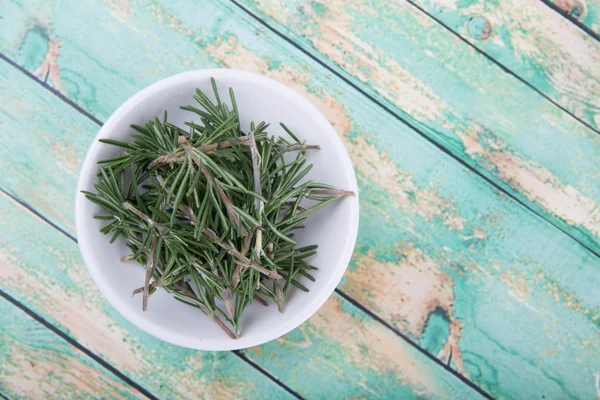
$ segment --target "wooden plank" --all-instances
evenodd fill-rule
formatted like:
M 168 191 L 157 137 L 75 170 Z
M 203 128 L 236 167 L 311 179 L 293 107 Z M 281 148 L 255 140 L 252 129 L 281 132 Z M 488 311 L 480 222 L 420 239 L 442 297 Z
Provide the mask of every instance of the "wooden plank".
M 597 38 L 600 34 L 600 1 L 596 0 L 544 0 L 555 7 L 558 10 L 577 23 L 582 25 L 588 29 L 590 34 L 595 34 Z
M 63 339 L 55 334 L 4 298 L 0 298 L 0 392 L 11 399 L 45 399 L 56 398 L 68 393 L 70 398 L 127 398 L 132 399 L 145 398 L 142 394 Z
M 81 343 L 139 382 L 159 398 L 288 398 L 292 396 L 230 352 L 201 352 L 172 346 L 153 338 L 131 325 L 109 306 L 94 286 L 81 262 L 76 243 L 1 193 L 0 206 L 5 213 L 0 219 L 0 277 L 6 290 Z M 423 396 L 430 398 L 480 398 L 479 394 L 390 330 L 375 322 L 339 296 L 335 296 L 301 328 L 265 346 L 254 348 L 248 356 L 305 397 L 342 398 L 416 398 Z M 10 320 L 5 329 L 13 330 L 15 322 Z M 69 118 L 83 118 L 73 111 Z
M 322 2 L 241 0 L 243 4 L 307 51 L 324 60 L 327 64 L 466 163 L 476 169 L 540 214 L 600 254 L 600 186 L 596 183 L 600 172 L 600 164 L 595 161 L 600 151 L 600 137 L 498 66 L 407 2 L 332 1 Z M 478 1 L 453 2 L 432 0 L 418 3 L 471 43 L 502 63 L 543 93 L 597 129 L 600 119 L 600 44 L 543 4 L 533 0 L 511 5 L 502 0 L 490 2 Z M 470 25 L 477 26 L 477 15 L 485 16 L 493 24 L 493 33 L 484 41 L 468 35 Z
M 594 319 L 598 312 L 598 300 L 593 289 L 598 283 L 598 260 L 568 238 L 497 191 L 427 143 L 407 127 L 382 113 L 353 89 L 341 83 L 280 40 L 272 37 L 238 10 L 205 4 L 202 10 L 215 25 L 195 25 L 200 16 L 137 5 L 128 18 L 107 6 L 70 10 L 80 23 L 91 26 L 108 43 L 115 44 L 109 56 L 86 40 L 85 35 L 72 36 L 61 24 L 66 18 L 58 18 L 53 24 L 62 42 L 60 68 L 74 82 L 66 92 L 89 111 L 102 118 L 142 86 L 162 77 L 191 67 L 219 65 L 251 70 L 275 77 L 302 93 L 328 116 L 344 140 L 357 169 L 361 192 L 361 227 L 356 257 L 343 287 L 392 324 L 496 396 L 513 397 L 528 395 L 577 393 L 584 397 L 594 396 L 594 372 L 600 368 L 592 355 L 599 350 Z M 32 170 L 50 170 L 57 160 L 50 158 L 11 159 L 11 151 L 1 155 L 12 161 L 14 177 L 3 181 L 17 195 L 33 189 L 24 178 Z M 44 127 L 55 122 L 36 122 L 37 114 L 14 111 L 20 121 L 28 121 L 28 129 L 12 121 L 11 130 L 31 135 L 28 141 L 49 149 L 54 143 L 52 137 L 43 139 Z M 28 94 L 30 87 L 13 76 L 8 80 L 20 83 L 10 91 L 32 104 L 52 104 L 57 116 L 64 107 L 40 93 Z M 68 136 L 75 147 L 92 139 L 90 129 L 76 128 L 82 134 Z M 127 59 L 140 73 L 132 71 L 118 59 Z M 30 200 L 37 207 L 43 205 L 43 199 Z M 173 57 L 160 57 L 168 48 Z M 146 75 L 146 68 L 154 68 L 154 74 Z M 68 186 L 61 193 L 70 197 Z M 55 119 L 52 113 L 43 118 Z

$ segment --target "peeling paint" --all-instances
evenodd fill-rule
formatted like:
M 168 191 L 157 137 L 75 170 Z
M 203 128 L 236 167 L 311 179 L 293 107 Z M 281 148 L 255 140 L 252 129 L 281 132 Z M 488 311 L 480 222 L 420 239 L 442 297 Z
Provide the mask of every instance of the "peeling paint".
M 385 153 L 380 153 L 378 149 L 368 144 L 364 137 L 360 136 L 346 141 L 354 166 L 367 177 L 369 181 L 385 189 L 390 195 L 393 200 L 393 204 L 401 210 L 415 213 L 426 219 L 441 218 L 451 230 L 463 230 L 466 222 L 451 199 L 441 197 L 433 190 L 421 188 L 416 184 L 410 172 L 399 169 L 393 161 L 389 159 Z
M 48 41 L 48 50 L 40 66 L 32 73 L 41 80 L 46 81 L 49 79 L 55 89 L 60 92 L 63 92 L 58 64 L 57 63 L 58 58 L 60 55 L 60 41 L 56 38 L 50 37 Z
M 50 146 L 50 150 L 53 156 L 57 158 L 57 163 L 65 172 L 70 173 L 76 172 L 80 164 L 79 155 L 77 150 L 71 143 L 67 142 L 55 142 Z
M 447 342 L 437 356 L 442 360 L 451 360 L 457 371 L 463 376 L 468 377 L 468 373 L 465 368 L 463 361 L 461 349 L 459 344 L 461 337 L 461 331 L 464 325 L 463 325 L 462 321 L 456 320 L 451 320 L 450 325 L 450 333 Z
M 401 327 L 403 331 L 407 331 L 417 338 L 421 335 L 429 314 L 439 306 L 449 312 L 454 298 L 452 290 L 452 282 L 446 274 L 442 272 L 439 265 L 420 250 L 411 245 L 404 245 L 397 249 L 399 259 L 397 263 L 376 261 L 373 250 L 364 255 L 359 253 L 354 255 L 354 267 L 347 271 L 344 289 L 362 299 L 366 306 L 381 315 L 388 316 L 393 323 Z
M 132 353 L 125 339 L 130 335 L 126 330 L 115 325 L 112 320 L 106 317 L 102 309 L 77 293 L 67 292 L 60 286 L 47 277 L 40 280 L 47 283 L 43 284 L 37 278 L 30 275 L 21 267 L 18 254 L 9 254 L 5 245 L 0 244 L 3 248 L 0 254 L 0 278 L 7 287 L 18 288 L 20 292 L 29 294 L 28 304 L 34 304 L 43 310 L 43 314 L 50 316 L 69 328 L 70 333 L 79 339 L 84 346 L 88 346 L 92 343 L 97 353 L 111 360 L 118 361 L 120 366 L 134 371 L 139 370 L 143 367 Z M 90 281 L 82 287 L 90 290 L 97 291 Z M 77 303 L 79 307 L 72 306 Z M 129 354 L 128 358 L 123 356 Z
M 486 137 L 480 138 L 478 132 L 471 130 L 457 133 L 465 147 L 465 152 L 475 159 L 483 159 L 492 167 L 503 181 L 517 189 L 535 203 L 539 204 L 548 212 L 575 226 L 579 225 L 584 227 L 597 236 L 600 236 L 600 206 L 592 199 L 586 196 L 573 186 L 561 182 L 551 171 L 532 161 L 526 160 L 508 150 L 506 144 L 483 128 L 479 128 L 486 133 Z
M 12 317 L 11 321 L 5 321 L 0 326 L 7 328 L 13 323 L 12 332 L 0 330 L 0 341 L 2 345 L 2 372 L 0 378 L 4 395 L 36 399 L 53 398 L 59 393 L 68 393 L 72 397 L 119 398 L 137 398 L 139 393 L 129 385 L 103 370 L 101 366 L 94 363 L 68 343 L 63 341 L 42 326 L 30 320 L 25 314 L 18 315 L 14 308 L 3 310 L 2 317 Z M 13 308 L 7 301 L 3 300 L 6 304 L 1 307 Z
M 454 301 L 453 282 L 437 263 L 414 246 L 406 244 L 398 247 L 399 263 L 382 262 L 375 259 L 372 250 L 365 255 L 359 253 L 354 255 L 354 266 L 348 269 L 343 286 L 345 290 L 361 299 L 364 304 L 379 315 L 383 315 L 394 324 L 400 327 L 401 331 L 409 332 L 412 336 L 418 339 L 423 332 L 426 323 L 432 313 L 437 309 L 444 310 L 449 320 L 450 333 L 438 355 L 441 360 L 447 359 L 451 352 L 453 361 L 460 372 L 466 375 L 463 364 L 459 345 L 462 323 L 454 318 L 452 306 Z
M 131 8 L 129 0 L 121 0 L 123 1 L 115 0 L 104 0 L 111 9 L 111 14 L 118 19 L 123 22 L 125 22 L 132 16 L 133 12 Z
M 325 304 L 309 321 L 312 326 L 323 332 L 345 350 L 348 354 L 347 358 L 348 362 L 369 366 L 381 373 L 394 373 L 405 384 L 417 387 L 416 394 L 423 394 L 437 391 L 422 363 L 418 360 L 413 358 L 406 348 L 391 331 L 379 324 L 363 322 L 342 311 L 338 298 L 332 297 Z M 366 346 L 369 350 L 368 355 L 362 353 L 361 346 Z
M 500 275 L 503 282 L 510 288 L 514 291 L 516 295 L 523 299 L 530 295 L 530 290 L 527 284 L 527 279 L 523 273 L 517 270 L 513 275 L 507 271 Z

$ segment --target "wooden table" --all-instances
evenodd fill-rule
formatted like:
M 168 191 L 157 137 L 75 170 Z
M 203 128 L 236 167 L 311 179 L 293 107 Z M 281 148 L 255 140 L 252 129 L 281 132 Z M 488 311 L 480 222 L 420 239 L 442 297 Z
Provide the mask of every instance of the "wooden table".
M 600 389 L 600 0 L 489 1 L 245 0 L 162 1 L 158 0 L 5 0 L 0 2 L 0 231 L 0 390 L 2 398 L 312 398 L 598 398 Z M 82 263 L 74 236 L 73 205 L 76 181 L 83 156 L 103 121 L 129 96 L 161 78 L 187 70 L 214 67 L 241 69 L 264 74 L 293 87 L 322 111 L 336 128 L 354 162 L 361 193 L 361 226 L 353 260 L 339 288 L 317 314 L 293 332 L 268 344 L 242 351 L 216 353 L 192 351 L 161 342 L 135 328 L 108 305 L 93 284 Z

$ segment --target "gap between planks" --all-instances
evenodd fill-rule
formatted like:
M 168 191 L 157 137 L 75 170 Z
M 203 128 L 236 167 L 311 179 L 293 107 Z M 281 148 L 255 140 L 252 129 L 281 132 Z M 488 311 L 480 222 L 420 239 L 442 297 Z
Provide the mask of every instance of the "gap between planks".
M 245 355 L 241 350 L 232 350 L 232 353 L 250 365 L 277 384 L 283 388 L 289 393 L 299 399 L 305 399 L 297 393 L 282 382 L 275 376 L 269 372 L 257 363 L 252 360 Z
M 600 42 L 600 35 L 595 32 L 587 26 L 580 21 L 563 10 L 556 5 L 547 0 L 542 0 L 540 1 L 563 17 L 568 20 L 580 29 L 591 37 Z

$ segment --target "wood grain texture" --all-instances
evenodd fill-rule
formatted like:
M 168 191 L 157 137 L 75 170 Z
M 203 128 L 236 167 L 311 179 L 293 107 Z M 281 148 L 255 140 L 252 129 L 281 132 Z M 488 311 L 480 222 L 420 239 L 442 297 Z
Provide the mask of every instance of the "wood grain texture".
M 387 106 L 426 135 L 564 230 L 600 254 L 600 187 L 597 183 L 600 166 L 595 160 L 600 149 L 600 135 L 580 123 L 509 74 L 409 3 L 401 2 L 382 3 L 361 0 L 316 2 L 243 0 L 242 3 L 309 52 L 325 60 L 327 64 Z M 464 37 L 523 77 L 534 86 L 595 127 L 600 114 L 600 99 L 595 93 L 600 92 L 600 44 L 543 4 L 531 5 L 531 0 L 519 7 L 507 5 L 505 1 L 482 2 L 477 1 L 422 3 L 426 9 L 464 36 L 471 17 L 482 14 L 497 26 L 487 41 Z M 477 19 L 470 25 L 477 26 Z
M 600 36 L 600 1 L 596 0 L 548 0 L 549 3 L 554 5 L 561 11 L 586 27 L 592 32 Z
M 145 398 L 142 394 L 96 362 L 19 309 L 7 300 L 0 297 L 0 391 L 10 399 L 49 399 L 58 398 L 81 399 L 89 398 L 120 399 L 126 398 L 131 399 Z
M 94 2 L 92 7 L 73 4 L 67 12 L 64 4 L 45 11 L 44 4 L 28 13 L 31 23 L 21 24 L 21 40 L 41 20 L 53 30 L 47 35 L 61 42 L 60 55 L 56 60 L 62 91 L 91 113 L 103 119 L 127 97 L 154 80 L 193 67 L 226 66 L 264 73 L 293 87 L 315 104 L 332 122 L 341 135 L 357 169 L 361 193 L 361 227 L 356 255 L 343 287 L 392 324 L 497 397 L 545 396 L 595 396 L 595 375 L 600 368 L 594 356 L 598 351 L 597 320 L 599 299 L 593 288 L 598 286 L 598 260 L 573 241 L 496 190 L 426 142 L 407 127 L 364 100 L 363 96 L 275 37 L 233 6 L 209 3 L 192 13 L 183 5 L 159 6 L 154 3 L 139 3 L 126 8 Z M 29 171 L 49 171 L 58 165 L 57 157 L 33 157 L 62 139 L 58 132 L 66 132 L 74 151 L 71 165 L 77 166 L 94 129 L 75 126 L 76 135 L 59 126 L 72 124 L 75 118 L 50 96 L 33 91 L 25 81 L 19 81 L 16 73 L 4 81 L 20 83 L 6 92 L 37 106 L 8 108 L 4 119 L 14 132 L 23 132 L 30 147 L 41 147 L 15 160 L 9 147 L 0 159 L 10 160 L 11 178 L 2 180 L 5 187 L 19 196 L 44 180 Z M 55 210 L 52 203 L 44 204 L 44 196 L 33 196 L 25 199 L 70 231 L 70 215 Z M 51 189 L 68 212 L 75 181 Z M 66 15 L 73 15 L 78 25 L 103 38 L 103 45 L 96 44 L 91 34 L 74 33 Z M 51 106 L 55 112 L 42 116 L 50 121 L 37 121 L 37 111 Z M 350 341 L 336 339 L 352 355 L 359 353 Z M 277 351 L 263 352 L 266 359 L 277 358 Z M 53 134 L 43 135 L 47 125 L 55 126 Z M 290 372 L 290 378 L 303 379 L 300 372 Z M 350 358 L 333 364 L 353 365 Z M 29 121 L 26 130 L 17 121 Z M 32 64 L 26 66 L 34 72 L 39 66 Z M 198 26 L 197 20 L 209 21 Z
M 3 288 L 73 337 L 134 379 L 159 398 L 266 398 L 279 399 L 293 397 L 230 352 L 200 352 L 166 344 L 145 334 L 127 322 L 107 304 L 93 285 L 80 259 L 76 243 L 1 193 L 0 206 L 7 214 L 1 218 L 0 276 Z M 249 357 L 306 398 L 421 398 L 481 398 L 476 392 L 388 329 L 378 324 L 339 296 L 334 296 L 302 328 L 271 343 L 249 351 Z M 1 360 L 0 371 L 17 373 L 21 365 L 13 365 L 15 357 Z M 21 382 L 15 378 L 4 379 L 0 376 L 0 390 L 12 389 Z M 111 379 L 96 370 L 96 382 Z M 56 387 L 60 388 L 61 371 L 57 371 Z M 12 320 L 5 328 L 10 329 L 16 325 Z M 65 389 L 71 383 L 64 377 Z

